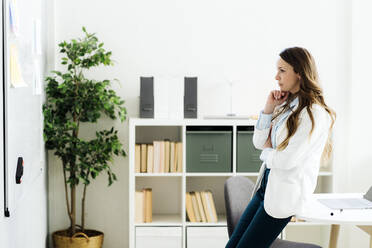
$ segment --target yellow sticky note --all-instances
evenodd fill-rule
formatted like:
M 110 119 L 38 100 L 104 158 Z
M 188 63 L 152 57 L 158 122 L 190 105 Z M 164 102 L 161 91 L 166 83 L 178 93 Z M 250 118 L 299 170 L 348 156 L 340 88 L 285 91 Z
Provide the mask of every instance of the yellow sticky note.
M 27 85 L 24 80 L 22 76 L 21 70 L 18 59 L 18 50 L 16 46 L 17 45 L 12 44 L 10 47 L 10 81 L 12 86 L 15 87 L 26 87 Z

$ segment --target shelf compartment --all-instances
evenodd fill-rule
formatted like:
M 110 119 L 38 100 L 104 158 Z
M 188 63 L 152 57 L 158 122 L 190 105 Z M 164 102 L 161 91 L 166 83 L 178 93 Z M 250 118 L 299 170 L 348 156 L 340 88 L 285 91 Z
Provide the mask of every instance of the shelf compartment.
M 182 126 L 137 126 L 135 129 L 135 143 L 150 144 L 155 140 L 163 140 L 168 139 L 172 141 L 182 142 Z
M 233 137 L 232 132 L 233 126 L 186 126 L 186 172 L 206 172 L 210 173 L 223 172 L 232 172 L 232 141 Z
M 230 177 L 212 176 L 208 176 L 204 177 L 200 176 L 190 176 L 186 177 L 186 192 L 195 191 L 199 191 L 211 190 L 216 210 L 217 216 L 225 216 L 226 214 L 224 196 L 224 185 L 225 181 Z M 220 221 L 219 217 L 217 221 Z M 213 224 L 211 223 L 205 223 L 208 224 Z
M 159 177 L 161 176 L 151 177 L 146 176 L 144 177 L 135 177 L 135 190 L 141 190 L 144 188 L 152 188 L 152 210 L 153 222 L 148 223 L 144 223 L 144 224 L 151 225 L 155 222 L 169 219 L 173 223 L 182 223 L 182 177 Z M 134 211 L 138 211 L 135 206 L 135 202 L 133 203 Z M 143 223 L 135 223 L 138 224 L 143 224 Z
M 262 163 L 260 159 L 261 150 L 255 148 L 253 144 L 253 140 L 254 126 L 237 126 L 236 155 L 236 163 L 237 172 L 243 172 L 258 173 Z
M 183 171 L 183 151 L 182 136 L 183 126 L 137 126 L 135 129 L 135 161 L 134 171 L 137 173 L 145 173 L 150 172 L 163 173 L 179 173 Z

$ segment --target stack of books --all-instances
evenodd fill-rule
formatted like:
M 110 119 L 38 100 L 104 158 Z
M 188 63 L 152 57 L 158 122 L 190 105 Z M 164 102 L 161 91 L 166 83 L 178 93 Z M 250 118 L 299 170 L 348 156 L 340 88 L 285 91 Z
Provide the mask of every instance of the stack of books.
M 217 222 L 218 220 L 215 206 L 212 193 L 209 189 L 205 191 L 197 192 L 192 191 L 186 193 L 186 213 L 189 221 L 192 222 Z
M 182 172 L 182 167 L 183 155 L 182 142 L 172 142 L 168 140 L 162 141 L 155 141 L 151 144 L 135 144 L 135 173 L 171 173 Z
M 135 222 L 138 223 L 148 223 L 152 222 L 152 189 L 150 188 L 145 188 L 141 190 L 140 191 L 136 190 L 135 195 L 135 201 L 136 206 L 135 211 Z

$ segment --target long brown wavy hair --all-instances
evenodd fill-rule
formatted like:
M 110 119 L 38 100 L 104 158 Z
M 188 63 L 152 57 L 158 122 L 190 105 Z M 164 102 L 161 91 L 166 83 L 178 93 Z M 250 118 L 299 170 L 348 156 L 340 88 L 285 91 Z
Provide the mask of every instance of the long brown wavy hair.
M 331 135 L 333 126 L 336 118 L 336 113 L 325 103 L 322 89 L 319 84 L 319 78 L 314 59 L 310 53 L 305 48 L 297 47 L 291 47 L 293 48 L 288 48 L 281 52 L 279 56 L 286 62 L 292 66 L 294 70 L 294 72 L 300 74 L 300 90 L 294 94 L 290 93 L 285 104 L 276 109 L 273 118 L 274 119 L 284 112 L 290 109 L 290 103 L 294 98 L 298 96 L 299 104 L 297 109 L 293 111 L 287 120 L 286 125 L 288 132 L 286 139 L 282 143 L 278 145 L 277 149 L 282 150 L 286 148 L 290 139 L 295 133 L 298 127 L 299 121 L 299 116 L 301 111 L 306 108 L 312 122 L 312 127 L 309 135 L 310 137 L 315 126 L 314 118 L 311 109 L 312 104 L 318 104 L 326 110 L 332 119 L 332 122 L 329 129 L 327 142 L 322 155 L 322 160 L 326 161 L 331 157 L 332 151 L 332 139 Z

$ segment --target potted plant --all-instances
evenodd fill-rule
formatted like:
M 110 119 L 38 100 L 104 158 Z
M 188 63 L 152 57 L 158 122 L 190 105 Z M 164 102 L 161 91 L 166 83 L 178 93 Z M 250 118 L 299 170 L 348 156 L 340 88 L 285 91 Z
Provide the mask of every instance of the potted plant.
M 96 123 L 104 115 L 112 119 L 120 118 L 122 123 L 126 117 L 126 109 L 123 105 L 124 101 L 110 88 L 110 80 L 98 81 L 86 78 L 84 73 L 91 68 L 102 65 L 107 66 L 112 65 L 111 52 L 104 49 L 103 44 L 99 42 L 95 34 L 89 34 L 83 26 L 84 38 L 73 39 L 69 42 L 64 41 L 59 44 L 60 51 L 62 55 L 61 62 L 66 68 L 65 72 L 57 71 L 52 71 L 53 75 L 46 78 L 46 101 L 43 106 L 44 124 L 44 139 L 47 150 L 53 150 L 55 155 L 60 159 L 62 163 L 67 211 L 70 225 L 67 229 L 53 233 L 54 247 L 101 247 L 103 240 L 103 233 L 92 230 L 87 230 L 85 226 L 85 203 L 87 186 L 102 172 L 107 172 L 109 186 L 117 179 L 110 166 L 114 156 L 127 156 L 113 127 L 107 130 L 96 131 L 94 139 L 88 140 L 79 137 L 80 128 L 84 128 L 81 123 Z M 78 188 L 83 190 L 81 201 L 81 222 L 79 226 L 76 217 L 76 192 Z

